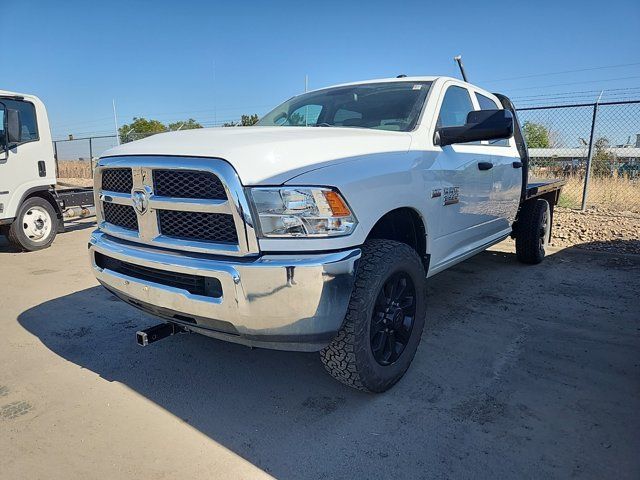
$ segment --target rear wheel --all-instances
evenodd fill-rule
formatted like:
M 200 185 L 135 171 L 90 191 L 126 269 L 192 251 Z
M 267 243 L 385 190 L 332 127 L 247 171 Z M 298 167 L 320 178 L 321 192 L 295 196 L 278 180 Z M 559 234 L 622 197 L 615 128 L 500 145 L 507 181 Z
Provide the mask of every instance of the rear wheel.
M 537 199 L 525 203 L 523 206 L 519 216 L 516 235 L 516 253 L 517 257 L 521 262 L 529 264 L 538 264 L 545 258 L 545 251 L 550 239 L 551 229 L 551 212 L 549 203 L 543 199 Z
M 31 251 L 39 250 L 50 246 L 56 236 L 57 218 L 56 213 L 51 204 L 44 199 L 39 197 L 33 197 L 28 199 L 23 203 L 18 212 L 15 220 L 8 229 L 7 236 L 10 243 L 17 249 Z
M 321 359 L 327 371 L 336 379 L 352 387 L 371 392 L 382 392 L 390 388 L 403 376 L 413 359 L 419 343 L 425 321 L 425 311 L 426 275 L 420 258 L 412 248 L 405 244 L 388 240 L 371 240 L 365 243 L 354 288 L 343 327 L 329 345 L 321 351 Z

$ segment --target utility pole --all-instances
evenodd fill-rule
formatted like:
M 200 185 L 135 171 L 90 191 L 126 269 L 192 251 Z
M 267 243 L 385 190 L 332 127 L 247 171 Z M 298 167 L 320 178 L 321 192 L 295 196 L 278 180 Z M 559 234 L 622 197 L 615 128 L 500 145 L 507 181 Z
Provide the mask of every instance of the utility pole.
M 118 124 L 116 109 L 115 99 L 112 99 L 113 110 L 114 120 L 115 130 L 117 145 L 120 145 L 120 140 L 118 132 L 119 129 Z
M 213 123 L 214 127 L 217 126 L 217 107 L 216 86 L 216 69 L 215 58 L 213 61 L 213 90 L 214 112 L 214 121 Z

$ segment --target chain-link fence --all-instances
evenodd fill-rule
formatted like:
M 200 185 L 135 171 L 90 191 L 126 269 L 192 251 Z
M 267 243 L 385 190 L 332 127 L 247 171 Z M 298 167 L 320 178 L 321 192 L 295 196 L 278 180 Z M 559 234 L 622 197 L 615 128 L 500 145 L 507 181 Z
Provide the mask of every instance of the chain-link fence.
M 567 183 L 563 190 L 560 204 L 570 208 L 593 207 L 604 209 L 640 211 L 640 101 L 627 101 L 557 106 L 534 107 L 519 109 L 518 114 L 528 143 L 531 160 L 531 177 L 543 179 L 552 178 L 564 178 Z
M 521 108 L 518 112 L 526 137 L 532 162 L 530 174 L 532 179 L 564 178 L 566 182 L 560 201 L 561 205 L 569 208 L 594 207 L 607 209 L 640 211 L 640 101 L 632 101 Z M 59 140 L 54 143 L 60 178 L 92 178 L 92 160 L 117 144 L 116 135 L 67 140 Z M 128 134 L 142 138 L 149 135 Z
M 56 140 L 53 142 L 55 155 L 57 163 L 58 177 L 66 179 L 73 178 L 81 178 L 88 179 L 92 178 L 92 172 L 94 161 L 98 158 L 106 151 L 117 146 L 117 138 L 114 134 L 109 136 L 101 136 L 81 138 L 71 138 L 63 140 Z M 128 134 L 136 140 L 149 136 L 149 134 Z

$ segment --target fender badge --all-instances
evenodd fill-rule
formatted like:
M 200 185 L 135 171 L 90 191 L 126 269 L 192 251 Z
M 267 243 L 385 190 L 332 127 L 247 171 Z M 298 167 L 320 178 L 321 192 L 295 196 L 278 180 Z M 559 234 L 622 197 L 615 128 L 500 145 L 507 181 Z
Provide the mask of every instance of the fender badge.
M 459 202 L 459 186 L 454 186 L 452 187 L 444 187 L 444 206 L 448 205 L 455 204 Z

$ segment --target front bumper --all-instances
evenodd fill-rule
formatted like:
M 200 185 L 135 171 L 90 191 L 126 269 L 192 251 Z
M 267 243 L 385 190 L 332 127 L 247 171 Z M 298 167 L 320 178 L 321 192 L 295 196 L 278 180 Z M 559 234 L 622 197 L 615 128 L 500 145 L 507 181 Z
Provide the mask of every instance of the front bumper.
M 95 231 L 91 236 L 89 247 L 92 266 L 99 282 L 123 300 L 145 311 L 182 325 L 195 332 L 245 345 L 285 350 L 315 351 L 325 347 L 341 327 L 349 301 L 361 252 L 358 248 L 333 253 L 311 254 L 265 255 L 248 259 L 209 256 L 195 253 L 178 252 L 135 244 Z M 213 278 L 220 282 L 222 293 L 219 297 L 195 295 L 186 290 L 100 267 L 96 262 L 96 253 L 137 266 L 169 272 Z

